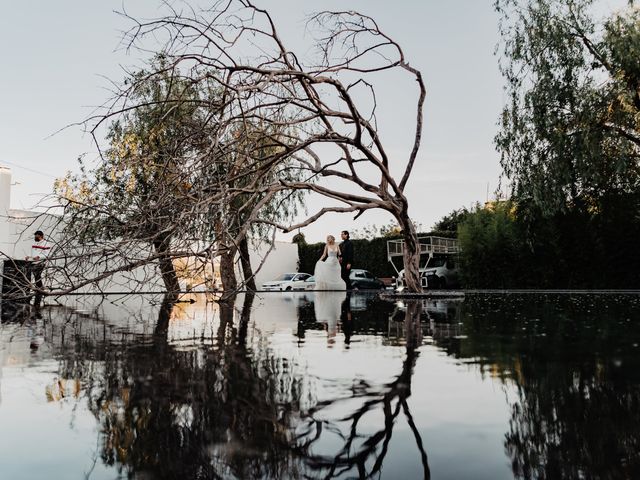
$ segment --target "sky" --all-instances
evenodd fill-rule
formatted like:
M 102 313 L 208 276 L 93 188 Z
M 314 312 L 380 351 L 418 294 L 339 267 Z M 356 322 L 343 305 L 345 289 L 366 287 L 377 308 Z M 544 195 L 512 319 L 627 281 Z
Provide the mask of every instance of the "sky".
M 120 47 L 121 32 L 132 25 L 116 12 L 126 8 L 132 15 L 149 18 L 159 15 L 160 1 L 63 0 L 51 2 L 31 0 L 14 1 L 2 0 L 3 14 L 0 18 L 0 56 L 2 63 L 0 80 L 0 164 L 10 167 L 13 173 L 12 208 L 30 209 L 51 191 L 54 179 L 77 169 L 77 157 L 84 154 L 96 157 L 91 140 L 77 125 L 60 130 L 82 120 L 110 97 L 109 83 L 124 79 L 124 68 L 139 66 L 145 57 L 138 52 L 128 53 Z M 497 17 L 492 7 L 493 0 L 351 0 L 348 7 L 374 17 L 382 29 L 402 46 L 411 65 L 421 70 L 427 87 L 422 147 L 406 191 L 410 204 L 410 216 L 427 229 L 452 210 L 487 200 L 497 188 L 500 173 L 499 156 L 493 145 L 499 115 L 505 100 L 495 49 L 498 40 Z M 382 139 L 391 155 L 402 163 L 411 147 L 416 90 L 411 83 L 400 84 L 390 81 L 378 86 L 377 95 L 380 100 L 379 121 Z M 270 10 L 286 42 L 298 46 L 304 33 L 306 16 L 320 9 L 344 9 L 345 0 L 265 0 L 256 2 Z M 347 214 L 327 216 L 303 230 L 308 241 L 318 241 L 343 229 L 355 230 L 369 224 L 385 224 L 393 219 L 385 212 L 367 212 L 356 222 Z M 306 202 L 310 215 L 323 206 L 322 200 L 315 198 Z

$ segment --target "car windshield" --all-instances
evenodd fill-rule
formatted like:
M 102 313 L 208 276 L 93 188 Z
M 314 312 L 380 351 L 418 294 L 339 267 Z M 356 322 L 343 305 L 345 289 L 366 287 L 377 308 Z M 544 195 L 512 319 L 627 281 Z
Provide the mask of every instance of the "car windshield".
M 432 268 L 444 266 L 446 262 L 446 258 L 433 258 L 428 264 L 426 268 Z
M 275 280 L 280 281 L 287 281 L 291 280 L 294 276 L 296 274 L 282 274 Z

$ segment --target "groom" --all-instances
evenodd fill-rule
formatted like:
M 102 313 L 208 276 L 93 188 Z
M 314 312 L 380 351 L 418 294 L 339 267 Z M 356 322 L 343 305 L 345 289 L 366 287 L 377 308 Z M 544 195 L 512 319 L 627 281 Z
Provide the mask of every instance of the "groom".
M 345 230 L 341 232 L 342 243 L 340 245 L 341 259 L 340 257 L 341 269 L 341 276 L 346 285 L 347 290 L 351 290 L 351 282 L 349 277 L 353 261 L 353 247 L 352 243 L 349 238 L 349 232 Z

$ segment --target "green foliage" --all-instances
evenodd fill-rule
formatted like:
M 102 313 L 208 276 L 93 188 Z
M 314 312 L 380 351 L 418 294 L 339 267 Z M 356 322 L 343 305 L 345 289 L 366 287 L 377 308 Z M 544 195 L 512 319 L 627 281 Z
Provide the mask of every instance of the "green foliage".
M 512 181 L 514 202 L 499 204 L 492 209 L 475 209 L 459 226 L 462 251 L 463 280 L 469 287 L 636 288 L 640 285 L 639 266 L 640 220 L 637 213 L 640 205 L 640 169 L 637 161 L 640 150 L 640 12 L 632 4 L 601 19 L 594 18 L 594 0 L 495 0 L 495 6 L 501 17 L 500 29 L 503 40 L 501 70 L 507 82 L 508 102 L 502 113 L 500 128 L 495 141 L 500 152 L 503 175 Z
M 292 239 L 292 243 L 302 244 L 306 244 L 306 238 L 304 234 L 300 232 L 295 235 L 294 235 Z
M 123 112 L 109 125 L 106 137 L 108 144 L 99 163 L 94 168 L 80 160 L 81 174 L 56 181 L 55 191 L 65 203 L 66 228 L 72 234 L 79 234 L 84 242 L 118 238 L 128 240 L 152 240 L 163 230 L 162 237 L 170 237 L 168 225 L 175 219 L 190 211 L 198 200 L 191 191 L 199 173 L 190 166 L 195 152 L 188 141 L 209 111 L 215 111 L 216 102 L 204 97 L 212 92 L 198 91 L 177 71 L 166 68 L 165 60 L 158 56 L 150 66 L 151 70 L 142 70 L 132 74 L 124 83 L 130 89 L 128 100 L 136 108 L 123 108 Z M 191 214 L 190 222 L 181 223 L 186 231 L 197 225 L 199 230 L 191 233 L 206 239 L 210 230 L 200 217 Z
M 479 208 L 467 215 L 466 220 L 459 226 L 458 237 L 462 253 L 460 258 L 461 274 L 463 285 L 471 287 L 496 288 L 522 287 L 521 281 L 527 281 L 524 277 L 522 255 L 527 253 L 527 247 L 518 225 L 515 220 L 514 207 L 510 202 L 500 202 L 495 204 L 490 208 Z
M 502 114 L 500 131 L 496 137 L 496 144 L 500 152 L 504 175 L 512 180 L 514 192 L 518 199 L 532 202 L 547 214 L 570 208 L 597 208 L 604 198 L 613 195 L 634 193 L 640 186 L 640 171 L 637 161 L 640 145 L 640 18 L 638 10 L 630 6 L 601 21 L 593 19 L 593 0 L 496 0 L 496 8 L 502 16 L 501 29 L 504 48 L 501 69 L 507 81 L 508 102 Z
M 392 221 L 383 225 L 373 225 L 369 224 L 361 228 L 351 231 L 350 234 L 351 239 L 364 239 L 371 240 L 380 237 L 392 238 L 401 236 L 402 230 L 396 221 Z M 422 229 L 422 225 L 418 222 L 411 220 L 417 232 Z
M 451 232 L 451 236 L 457 235 L 458 227 L 462 222 L 466 219 L 470 212 L 466 207 L 462 207 L 462 208 L 454 210 L 450 213 L 446 215 L 440 220 L 433 225 L 433 230 L 443 232 Z
M 461 276 L 464 288 L 640 288 L 640 248 L 640 219 L 637 213 L 640 206 L 640 195 L 620 195 L 602 198 L 602 210 L 589 213 L 578 208 L 545 216 L 542 210 L 531 204 L 506 202 L 497 203 L 491 208 L 476 208 L 459 227 L 459 238 L 461 249 Z

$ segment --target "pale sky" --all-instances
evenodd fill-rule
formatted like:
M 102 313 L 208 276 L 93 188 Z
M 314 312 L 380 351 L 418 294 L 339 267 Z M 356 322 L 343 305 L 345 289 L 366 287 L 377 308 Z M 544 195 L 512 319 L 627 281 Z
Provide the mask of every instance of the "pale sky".
M 2 0 L 3 13 L 0 19 L 0 56 L 3 66 L 0 78 L 0 164 L 12 167 L 14 182 L 12 204 L 13 208 L 30 208 L 51 189 L 54 178 L 77 168 L 76 158 L 83 153 L 96 156 L 90 141 L 78 127 L 50 136 L 59 129 L 84 118 L 109 97 L 108 79 L 119 81 L 124 78 L 122 67 L 140 65 L 141 54 L 128 55 L 118 48 L 121 32 L 131 25 L 113 11 L 122 9 L 122 1 L 101 0 L 15 1 Z M 493 0 L 365 0 L 348 1 L 349 7 L 374 17 L 385 31 L 402 45 L 411 64 L 422 71 L 428 89 L 425 112 L 424 139 L 417 163 L 407 189 L 412 217 L 427 228 L 451 210 L 486 200 L 488 187 L 491 193 L 497 188 L 499 173 L 499 156 L 492 143 L 500 110 L 505 99 L 494 50 L 498 40 L 497 17 L 492 8 Z M 386 83 L 377 90 L 381 105 L 380 127 L 387 149 L 402 158 L 410 146 L 415 90 Z M 345 1 L 264 0 L 257 3 L 270 9 L 285 39 L 303 35 L 305 16 L 321 9 L 345 9 Z M 304 230 L 309 241 L 320 241 L 329 233 L 336 235 L 342 229 L 354 229 L 369 223 L 386 223 L 392 218 L 383 212 L 364 214 L 357 223 L 348 215 L 329 216 Z M 157 16 L 160 3 L 154 0 L 142 2 L 125 1 L 124 6 L 132 13 L 146 17 Z M 310 214 L 323 204 L 316 199 L 309 202 Z

